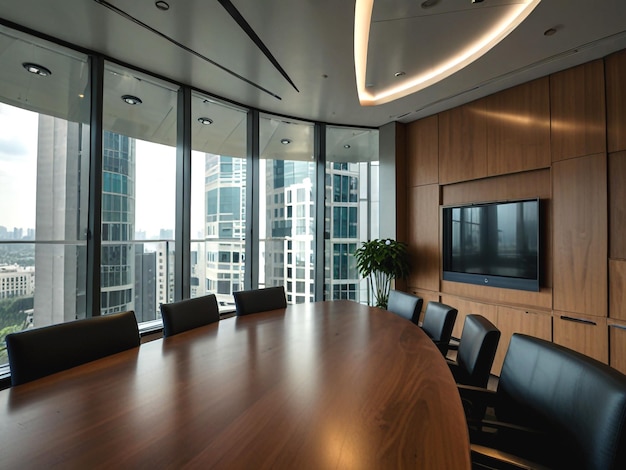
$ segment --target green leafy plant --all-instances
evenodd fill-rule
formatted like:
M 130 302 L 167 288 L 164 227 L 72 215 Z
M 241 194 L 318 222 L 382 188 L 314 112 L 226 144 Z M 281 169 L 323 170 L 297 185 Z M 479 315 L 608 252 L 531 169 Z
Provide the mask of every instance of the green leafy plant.
M 357 263 L 357 268 L 363 277 L 368 279 L 370 290 L 373 294 L 375 307 L 386 308 L 388 300 L 391 283 L 392 280 L 398 278 L 406 278 L 410 271 L 409 257 L 406 244 L 401 242 L 390 239 L 375 239 L 363 243 L 354 253 Z

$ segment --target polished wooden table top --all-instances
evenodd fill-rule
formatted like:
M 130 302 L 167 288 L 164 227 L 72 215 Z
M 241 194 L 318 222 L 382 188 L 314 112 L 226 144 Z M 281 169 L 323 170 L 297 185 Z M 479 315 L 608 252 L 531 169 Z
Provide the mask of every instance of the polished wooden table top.
M 233 318 L 164 339 L 143 343 L 140 347 L 0 392 L 0 468 L 205 468 L 252 469 L 265 468 L 311 469 L 425 468 L 457 469 L 470 468 L 469 440 L 461 402 L 447 364 L 427 336 L 416 325 L 388 312 L 346 301 L 293 305 L 286 309 Z

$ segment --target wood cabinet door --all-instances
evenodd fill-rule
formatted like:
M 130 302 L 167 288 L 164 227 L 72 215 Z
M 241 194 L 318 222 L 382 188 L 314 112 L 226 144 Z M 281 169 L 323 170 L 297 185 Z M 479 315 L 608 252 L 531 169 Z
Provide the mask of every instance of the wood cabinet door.
M 609 318 L 626 321 L 626 260 L 609 260 Z
M 433 291 L 439 291 L 440 268 L 439 229 L 439 186 L 435 184 L 408 188 L 407 220 L 408 242 L 411 261 L 411 270 L 407 284 L 422 289 Z
M 602 362 L 608 365 L 609 353 L 609 347 L 607 325 L 607 318 L 580 317 L 567 312 L 555 312 L 553 320 L 553 341 L 556 343 L 577 351 Z
M 511 336 L 515 333 L 520 333 L 540 338 L 545 340 L 552 341 L 552 316 L 548 313 L 537 312 L 501 306 L 498 305 L 496 325 L 501 332 L 501 335 L 492 370 L 493 375 L 499 375 L 501 371 L 502 365 L 510 342 Z
M 617 259 L 626 259 L 626 225 L 626 151 L 620 151 L 608 155 L 608 185 L 609 223 L 610 231 L 609 236 L 610 258 Z
M 496 324 L 497 309 L 495 305 L 486 304 L 448 295 L 441 295 L 441 302 L 457 309 L 458 313 L 453 330 L 452 336 L 455 338 L 462 338 L 462 330 L 464 325 L 465 317 L 470 314 L 476 314 L 481 315 L 493 323 Z
M 626 49 L 609 56 L 605 59 L 606 89 L 607 111 L 607 131 L 608 151 L 611 152 L 626 150 L 626 88 L 623 86 L 626 81 Z
M 545 77 L 486 97 L 488 172 L 490 176 L 543 168 L 547 168 L 551 166 L 549 79 Z
M 613 321 L 609 326 L 610 357 L 610 365 L 622 373 L 626 374 L 626 322 L 617 323 Z
M 407 183 L 408 187 L 429 184 L 434 184 L 438 183 L 438 155 L 439 151 L 438 126 L 438 116 L 434 115 L 411 123 L 407 125 L 407 150 L 406 154 L 407 166 Z
M 487 157 L 485 101 L 479 100 L 444 112 L 439 114 L 439 182 L 443 184 L 487 177 Z
M 604 70 L 604 64 L 602 60 L 597 60 L 550 75 L 551 121 L 551 139 L 552 161 L 559 161 L 564 159 L 606 152 L 606 116 Z
M 607 190 L 606 154 L 593 155 L 553 163 L 553 309 L 558 310 L 596 316 L 606 316 L 608 300 L 607 258 L 608 254 Z

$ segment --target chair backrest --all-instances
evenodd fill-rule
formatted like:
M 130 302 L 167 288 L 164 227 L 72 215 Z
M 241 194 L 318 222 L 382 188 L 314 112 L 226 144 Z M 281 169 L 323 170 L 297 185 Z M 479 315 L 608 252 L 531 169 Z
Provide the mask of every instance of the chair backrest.
M 423 299 L 419 297 L 400 291 L 391 289 L 389 295 L 387 309 L 388 310 L 406 319 L 411 321 L 417 325 L 418 323 L 423 304 Z
M 548 447 L 561 468 L 614 469 L 626 469 L 626 376 L 598 361 L 574 351 L 551 342 L 520 334 L 513 334 L 506 354 L 498 385 L 496 413 L 499 419 L 519 424 L 544 429 L 548 438 Z
M 452 333 L 458 310 L 448 305 L 433 301 L 429 301 L 426 308 L 423 321 L 421 327 L 435 343 L 445 357 L 447 353 Z
M 235 292 L 233 293 L 236 309 L 236 314 L 239 316 L 256 313 L 283 308 L 287 306 L 285 291 L 283 286 L 276 286 L 259 289 Z
M 491 322 L 481 315 L 469 314 L 465 319 L 457 353 L 456 361 L 459 366 L 455 378 L 459 383 L 485 388 L 487 385 L 500 337 L 501 333 Z
M 133 311 L 88 318 L 24 331 L 7 335 L 6 341 L 11 374 L 11 381 L 13 386 L 27 382 L 116 353 L 139 346 L 140 342 L 137 322 Z
M 219 321 L 219 309 L 215 294 L 212 294 L 204 296 L 188 299 L 166 304 L 161 304 L 161 312 L 163 323 L 163 336 L 167 337 L 192 329 Z

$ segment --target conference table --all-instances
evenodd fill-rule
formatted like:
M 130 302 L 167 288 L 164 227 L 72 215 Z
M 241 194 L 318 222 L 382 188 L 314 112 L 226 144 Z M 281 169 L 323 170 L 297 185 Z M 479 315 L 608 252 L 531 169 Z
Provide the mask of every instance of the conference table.
M 58 468 L 77 469 L 109 468 L 113 469 L 208 468 L 241 469 L 470 469 L 469 436 L 460 398 L 443 356 L 418 326 L 390 312 L 348 301 L 330 301 L 295 305 L 283 309 L 227 319 L 166 338 L 154 340 L 135 348 L 0 392 L 0 469 Z

